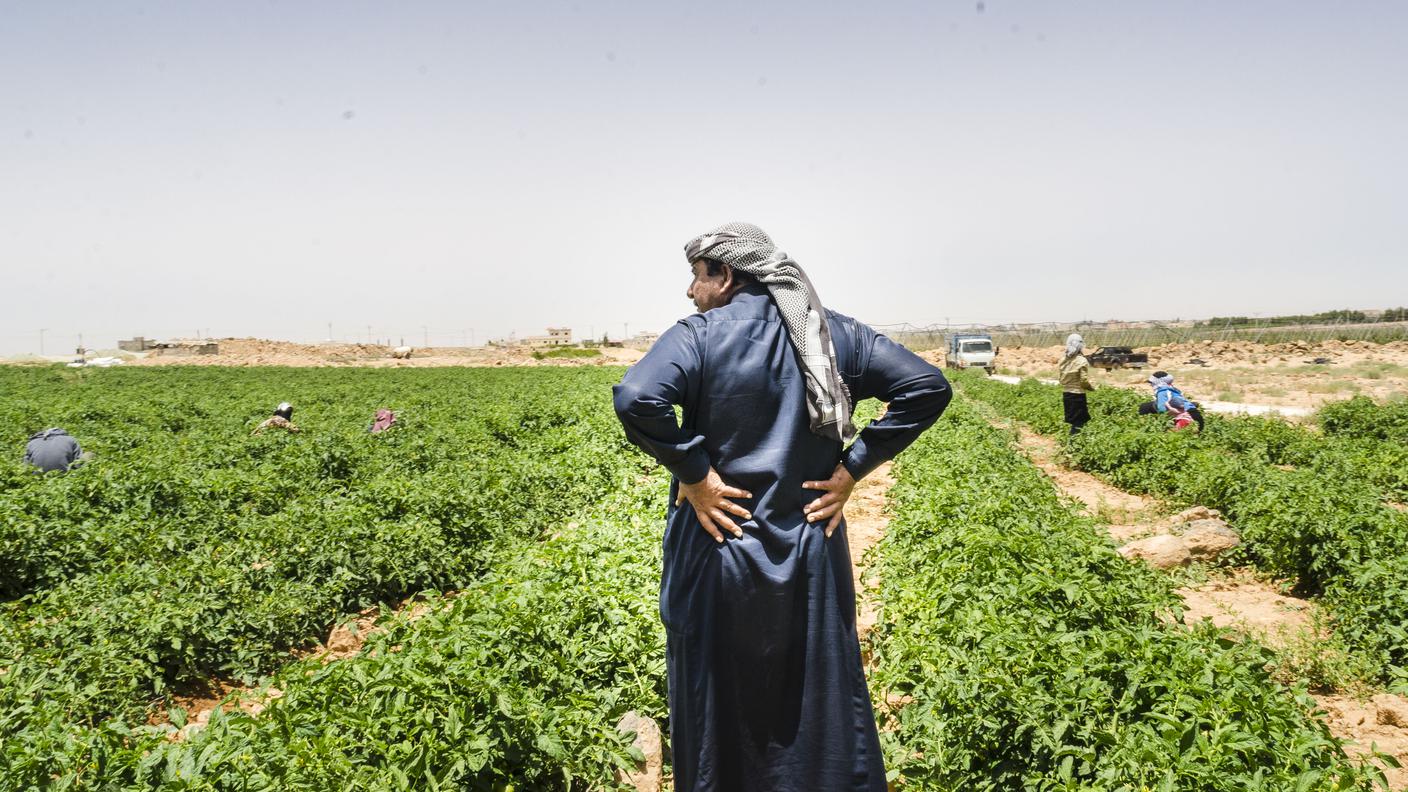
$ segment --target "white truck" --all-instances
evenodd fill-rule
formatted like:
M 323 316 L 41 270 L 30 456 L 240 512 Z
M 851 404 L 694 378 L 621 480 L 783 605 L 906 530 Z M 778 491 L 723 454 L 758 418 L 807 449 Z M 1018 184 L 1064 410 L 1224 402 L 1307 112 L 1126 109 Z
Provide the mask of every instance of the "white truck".
M 945 361 L 946 367 L 959 369 L 980 368 L 990 375 L 995 371 L 995 357 L 999 350 L 993 343 L 990 334 L 954 334 L 947 337 Z

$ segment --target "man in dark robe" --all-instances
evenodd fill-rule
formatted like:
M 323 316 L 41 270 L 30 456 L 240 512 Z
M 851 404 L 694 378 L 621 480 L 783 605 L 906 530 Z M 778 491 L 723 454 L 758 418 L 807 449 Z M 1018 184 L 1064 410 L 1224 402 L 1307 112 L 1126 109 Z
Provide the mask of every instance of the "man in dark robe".
M 939 417 L 952 396 L 942 372 L 861 322 L 823 308 L 805 274 L 754 225 L 733 222 L 690 242 L 685 251 L 694 276 L 687 295 L 700 311 L 668 329 L 615 389 L 615 407 L 629 438 L 674 474 L 666 525 L 660 611 L 666 628 L 672 754 L 676 792 L 885 792 L 885 773 L 856 633 L 856 605 L 843 509 L 855 483 L 904 448 Z M 887 401 L 887 413 L 855 436 L 849 413 L 854 399 Z M 681 426 L 672 406 L 683 405 Z

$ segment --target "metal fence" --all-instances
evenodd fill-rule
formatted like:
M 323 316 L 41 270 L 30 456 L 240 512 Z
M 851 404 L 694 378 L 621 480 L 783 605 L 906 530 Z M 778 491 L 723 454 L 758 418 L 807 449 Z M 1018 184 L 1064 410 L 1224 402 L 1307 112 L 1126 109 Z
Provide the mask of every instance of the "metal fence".
M 996 345 L 1015 347 L 1045 347 L 1062 345 L 1067 335 L 1073 332 L 1081 333 L 1088 348 L 1103 346 L 1149 347 L 1169 343 L 1212 341 L 1242 341 L 1258 343 L 1302 342 L 1314 343 L 1332 340 L 1356 340 L 1377 343 L 1408 340 L 1408 322 L 1339 322 L 1302 325 L 1255 325 L 1226 323 L 1221 325 L 1174 323 L 1140 323 L 1137 327 L 1124 323 L 1073 322 L 984 325 L 980 324 L 915 326 L 911 324 L 875 325 L 877 329 L 915 350 L 942 348 L 950 333 L 985 333 L 991 335 Z

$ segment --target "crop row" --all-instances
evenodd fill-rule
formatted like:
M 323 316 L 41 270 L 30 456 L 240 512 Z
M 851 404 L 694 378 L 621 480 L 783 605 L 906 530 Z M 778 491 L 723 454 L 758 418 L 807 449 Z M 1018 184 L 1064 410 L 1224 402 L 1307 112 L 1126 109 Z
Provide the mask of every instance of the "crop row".
M 1408 402 L 1377 405 L 1364 397 L 1326 405 L 1314 417 L 1324 430 L 1323 434 L 1275 417 L 1209 415 L 1201 443 L 1206 446 L 1216 446 L 1261 463 L 1310 469 L 1340 479 L 1355 478 L 1378 489 L 1383 500 L 1408 501 L 1408 445 L 1395 421 L 1408 422 Z M 1063 422 L 1061 402 L 1055 387 L 1025 380 L 1017 387 L 960 373 L 957 378 L 973 393 L 1007 412 L 1020 409 L 1024 421 L 1043 434 L 1057 435 L 1069 430 Z M 1099 388 L 1090 397 L 1092 415 L 1102 423 L 1111 421 L 1128 426 L 1138 425 L 1162 431 L 1166 422 L 1136 413 L 1145 395 L 1121 388 Z
M 1339 633 L 1387 678 L 1397 676 L 1408 659 L 1408 635 L 1403 617 L 1408 613 L 1408 514 L 1385 504 L 1383 487 L 1360 467 L 1347 463 L 1333 444 L 1310 465 L 1285 468 L 1287 436 L 1301 443 L 1306 429 L 1279 427 L 1267 419 L 1222 419 L 1210 415 L 1207 433 L 1167 432 L 1163 422 L 1135 415 L 1127 392 L 1101 388 L 1091 395 L 1093 420 L 1080 435 L 1066 440 L 1066 452 L 1075 465 L 1130 491 L 1153 494 L 1179 503 L 1204 505 L 1222 510 L 1244 538 L 1247 556 L 1266 572 L 1295 579 L 1302 593 L 1319 595 L 1335 616 Z M 964 391 L 1043 432 L 1066 436 L 1052 416 L 1060 406 L 1058 389 L 1029 381 L 1013 386 L 966 377 L 960 379 Z
M 104 372 L 103 380 L 31 382 L 6 390 L 6 409 L 19 413 L 44 401 L 44 423 L 66 423 L 98 457 L 65 476 L 37 476 L 14 465 L 0 502 L 44 505 L 50 517 L 0 521 L 7 553 L 21 557 L 31 546 L 60 555 L 61 580 L 50 580 L 0 608 L 0 770 L 24 773 L 62 766 L 80 774 L 101 762 L 89 752 L 94 727 L 142 724 L 172 691 L 215 676 L 248 682 L 288 659 L 288 651 L 314 641 L 339 615 L 426 589 L 458 588 L 618 484 L 635 466 L 603 395 L 611 374 L 592 370 L 379 372 L 231 371 Z M 302 392 L 301 434 L 247 435 L 272 398 L 288 391 Z M 381 436 L 364 432 L 371 411 L 388 402 L 402 411 L 396 429 Z M 64 568 L 61 554 L 78 531 L 89 559 Z M 87 502 L 114 518 L 65 519 L 69 503 L 82 513 Z
M 16 597 L 92 572 L 206 550 L 211 542 L 260 531 L 272 520 L 340 507 L 354 500 L 376 520 L 421 519 L 439 524 L 494 521 L 493 511 L 455 491 L 476 478 L 468 492 L 487 492 L 503 485 L 494 463 L 513 451 L 541 458 L 602 436 L 610 411 L 585 411 L 592 387 L 607 387 L 609 379 L 596 370 L 511 373 L 479 370 L 421 371 L 235 371 L 199 370 L 69 372 L 8 368 L 0 371 L 0 420 L 6 428 L 0 443 L 16 451 L 0 459 L 0 565 L 9 572 L 0 581 L 0 597 Z M 28 432 L 49 425 L 66 426 L 97 458 L 65 476 L 36 476 L 18 460 Z M 293 398 L 304 433 L 250 436 L 250 429 L 281 399 Z M 398 427 L 390 433 L 372 437 L 365 431 L 374 408 L 388 403 L 401 411 Z
M 178 741 L 171 736 L 186 720 L 179 711 L 171 724 L 149 726 L 113 720 L 71 735 L 79 760 L 59 767 L 32 746 L 0 775 L 7 788 L 40 788 L 53 781 L 54 788 L 125 790 L 318 791 L 332 789 L 407 790 L 553 790 L 614 788 L 614 770 L 633 763 L 628 737 L 616 733 L 615 724 L 630 709 L 664 721 L 664 636 L 654 607 L 659 560 L 658 524 L 666 491 L 660 477 L 618 481 L 614 493 L 545 540 L 523 544 L 516 553 L 503 553 L 479 578 L 451 597 L 430 596 L 412 610 L 386 621 L 356 656 L 328 663 L 312 658 L 287 665 L 268 682 L 282 693 L 255 717 L 240 708 L 217 712 L 204 727 Z M 262 688 L 250 694 L 256 701 L 267 696 Z
M 1009 435 L 987 425 L 965 399 L 957 399 L 941 421 L 900 458 L 893 498 L 894 518 L 877 552 L 881 617 L 872 641 L 875 666 L 871 679 L 876 703 L 887 716 L 881 728 L 892 770 L 909 788 L 943 790 L 1171 790 L 1368 789 L 1377 773 L 1348 759 L 1323 722 L 1311 716 L 1312 701 L 1303 690 L 1285 688 L 1267 675 L 1268 652 L 1250 641 L 1233 641 L 1205 622 L 1188 628 L 1174 622 L 1181 607 L 1166 578 L 1121 558 L 1091 520 L 1074 514 L 1037 470 L 1012 447 Z

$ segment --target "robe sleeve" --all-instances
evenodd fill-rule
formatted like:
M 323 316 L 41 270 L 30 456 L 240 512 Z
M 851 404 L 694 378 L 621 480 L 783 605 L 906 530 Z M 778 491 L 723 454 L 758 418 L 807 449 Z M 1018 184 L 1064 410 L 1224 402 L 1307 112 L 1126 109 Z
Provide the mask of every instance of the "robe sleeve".
M 889 404 L 885 415 L 862 429 L 857 439 L 844 454 L 842 462 L 855 480 L 859 480 L 907 447 L 943 413 L 952 398 L 952 390 L 942 372 L 904 347 L 858 322 L 857 331 L 862 334 L 861 345 L 863 367 L 852 393 L 854 401 L 874 397 Z
M 702 363 L 696 330 L 688 322 L 680 322 L 662 334 L 646 355 L 628 370 L 621 383 L 613 387 L 615 410 L 629 440 L 668 469 L 681 483 L 692 484 L 705 478 L 712 464 L 703 446 L 704 437 L 684 430 L 677 421 L 674 406 L 683 404 L 687 394 L 698 384 Z

